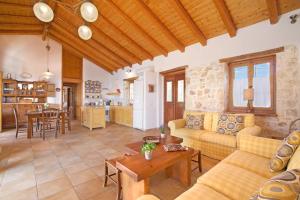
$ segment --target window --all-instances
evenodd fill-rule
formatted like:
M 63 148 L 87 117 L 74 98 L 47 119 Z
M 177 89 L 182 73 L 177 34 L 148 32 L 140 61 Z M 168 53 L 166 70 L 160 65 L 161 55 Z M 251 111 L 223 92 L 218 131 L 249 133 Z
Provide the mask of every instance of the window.
M 245 112 L 251 108 L 255 114 L 275 114 L 275 56 L 269 56 L 267 57 L 259 58 L 236 62 L 229 63 L 229 91 L 228 112 Z M 253 100 L 248 101 L 244 99 L 244 95 L 245 89 L 249 88 L 253 88 Z
M 168 102 L 172 102 L 173 97 L 172 92 L 173 94 L 172 81 L 168 81 L 167 83 L 167 87 L 166 92 L 167 93 L 166 96 L 166 101 Z
M 184 80 L 178 80 L 177 83 L 177 102 L 184 102 Z

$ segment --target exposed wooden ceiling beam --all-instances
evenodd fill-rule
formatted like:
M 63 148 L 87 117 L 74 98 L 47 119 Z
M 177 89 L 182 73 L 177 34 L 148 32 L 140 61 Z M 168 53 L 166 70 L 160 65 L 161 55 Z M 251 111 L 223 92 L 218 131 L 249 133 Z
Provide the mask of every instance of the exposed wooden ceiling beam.
M 224 23 L 227 30 L 231 38 L 232 37 L 236 36 L 237 29 L 233 21 L 232 17 L 224 0 L 213 0 L 214 3 L 220 15 L 223 22 Z
M 97 51 L 100 53 L 102 53 L 105 57 L 109 58 L 113 61 L 119 66 L 121 66 L 119 67 L 129 65 L 131 64 L 127 62 L 121 58 L 119 56 L 108 50 L 100 44 L 95 40 L 93 39 L 91 39 L 87 41 L 83 41 L 92 47 Z M 69 23 L 68 24 L 66 20 L 60 18 L 56 18 L 54 21 L 54 22 L 62 27 L 63 27 L 70 32 L 71 32 L 80 40 L 78 36 L 77 35 L 77 28 L 73 25 Z M 96 34 L 97 35 L 98 34 L 94 33 L 94 38 Z
M 65 38 L 65 40 L 69 40 L 68 44 L 69 43 L 70 44 L 74 43 L 80 46 L 81 50 L 85 51 L 82 53 L 87 52 L 83 55 L 89 56 L 95 58 L 95 60 L 99 60 L 103 61 L 100 63 L 106 63 L 106 66 L 108 66 L 112 69 L 110 70 L 114 70 L 119 67 L 118 66 L 118 65 L 108 58 L 104 56 L 95 49 L 86 43 L 81 40 L 76 36 L 71 33 L 55 23 L 52 23 L 52 29 L 50 29 L 50 33 L 53 30 L 55 30 L 63 37 L 61 38 Z
M 193 34 L 202 45 L 206 45 L 207 44 L 207 40 L 206 38 L 195 22 L 194 22 L 192 18 L 189 14 L 188 12 L 184 7 L 180 1 L 181 0 L 171 0 L 167 1 L 170 2 L 171 6 L 175 9 L 177 13 L 191 31 Z
M 130 65 L 137 62 L 140 63 L 143 61 L 131 52 L 122 46 L 117 42 L 109 36 L 103 32 L 100 28 L 93 23 L 89 25 L 93 31 L 93 39 L 94 39 L 100 43 L 101 43 L 104 48 L 112 54 L 113 54 L 123 61 L 127 63 L 127 65 Z M 61 16 L 65 15 L 64 16 L 65 19 L 69 19 L 72 18 L 72 22 L 77 26 L 84 24 L 84 21 L 68 9 L 63 6 L 59 5 L 59 9 L 61 9 L 61 11 L 57 13 Z M 111 49 L 111 45 L 118 49 L 118 55 L 117 52 L 113 49 Z M 122 55 L 121 57 L 120 53 L 121 51 Z
M 16 24 L 40 24 L 39 20 L 36 18 L 32 16 L 21 16 L 5 15 L 1 15 L 0 13 L 0 23 L 4 23 L 9 24 L 9 23 Z
M 77 56 L 86 58 L 87 59 L 91 61 L 95 64 L 107 71 L 110 72 L 110 73 L 114 71 L 109 67 L 102 63 L 101 63 L 94 58 L 91 57 L 86 55 L 87 54 L 82 51 L 81 47 L 78 47 L 76 44 L 72 43 L 67 43 L 70 41 L 65 41 L 65 37 L 64 39 L 59 33 L 54 30 L 51 30 L 49 33 L 49 37 L 59 43 L 65 48 L 75 53 Z
M 267 8 L 268 6 L 269 17 L 270 23 L 273 24 L 277 23 L 279 18 L 278 5 L 278 4 L 277 0 L 266 0 Z
M 144 13 L 142 14 L 147 16 L 147 18 L 151 19 L 152 23 L 154 23 L 165 36 L 166 37 L 172 42 L 172 44 L 182 52 L 185 50 L 185 47 L 176 37 L 166 26 L 166 25 L 161 22 L 161 21 L 154 13 L 144 2 L 143 0 L 134 0 L 135 5 L 139 8 L 137 9 L 140 10 Z
M 31 25 L 27 24 L 2 24 L 1 22 L 0 26 L 0 30 L 20 30 L 37 31 L 42 31 L 43 27 L 42 25 L 38 24 L 29 24 Z
M 149 58 L 152 60 L 154 55 L 153 55 L 148 51 L 137 43 L 124 32 L 119 28 L 112 23 L 109 19 L 104 16 L 101 16 L 100 20 L 104 21 L 105 23 L 109 25 L 112 30 L 113 28 L 113 31 L 119 33 L 117 34 L 124 38 L 125 38 L 125 40 L 129 41 L 129 43 L 137 49 L 138 49 L 141 54 L 143 54 L 144 57 Z M 95 22 L 96 27 L 97 26 L 97 22 Z M 100 24 L 99 25 L 100 27 Z
M 30 30 L 1 30 L 0 28 L 0 35 L 41 35 L 42 31 L 40 30 L 41 31 L 32 30 L 34 31 Z
M 142 34 L 142 35 L 146 40 L 151 42 L 152 46 L 154 47 L 160 52 L 167 57 L 168 51 L 163 47 L 144 30 L 138 25 L 126 14 L 113 2 L 111 1 L 103 1 L 109 6 L 113 9 L 113 12 L 119 15 L 132 27 L 138 32 Z M 94 3 L 98 3 L 98 7 L 101 7 L 99 3 L 101 2 L 99 0 L 95 0 Z

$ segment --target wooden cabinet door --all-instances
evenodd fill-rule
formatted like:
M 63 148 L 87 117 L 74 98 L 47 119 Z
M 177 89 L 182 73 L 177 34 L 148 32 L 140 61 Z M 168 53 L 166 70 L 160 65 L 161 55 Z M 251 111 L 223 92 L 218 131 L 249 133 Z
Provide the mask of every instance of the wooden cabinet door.
M 185 73 L 179 73 L 181 74 L 177 74 L 169 75 L 165 76 L 164 85 L 164 122 L 166 125 L 169 121 L 182 118 L 185 108 Z

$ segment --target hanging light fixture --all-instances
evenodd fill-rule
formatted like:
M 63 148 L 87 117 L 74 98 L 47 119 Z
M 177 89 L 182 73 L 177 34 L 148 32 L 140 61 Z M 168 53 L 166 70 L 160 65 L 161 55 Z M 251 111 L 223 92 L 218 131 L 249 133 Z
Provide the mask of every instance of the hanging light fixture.
M 97 20 L 98 16 L 98 10 L 94 4 L 88 1 L 87 1 L 83 3 L 82 3 L 80 7 L 80 13 L 83 19 L 88 22 L 95 22 Z
M 40 21 L 45 22 L 47 23 L 52 21 L 54 17 L 54 14 L 52 8 L 47 4 L 41 1 L 40 1 L 36 3 L 35 3 L 33 7 L 33 10 L 34 14 Z
M 78 33 L 80 38 L 84 40 L 89 40 L 92 36 L 92 30 L 86 25 L 81 25 L 78 29 Z
M 54 75 L 54 73 L 50 72 L 49 67 L 49 56 L 50 50 L 49 39 L 46 46 L 47 55 L 46 56 L 47 59 L 46 60 L 47 64 L 46 62 L 47 67 L 47 71 L 43 72 L 41 76 L 43 80 L 44 79 L 48 80 L 51 79 Z

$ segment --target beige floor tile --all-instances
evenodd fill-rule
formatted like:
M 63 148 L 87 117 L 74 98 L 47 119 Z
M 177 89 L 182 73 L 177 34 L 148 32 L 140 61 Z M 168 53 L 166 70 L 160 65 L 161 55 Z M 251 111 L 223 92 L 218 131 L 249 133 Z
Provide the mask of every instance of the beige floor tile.
M 75 186 L 75 190 L 78 195 L 80 199 L 81 200 L 86 200 L 102 193 L 105 189 L 103 186 L 103 181 L 99 178 L 95 178 L 97 179 L 94 179 L 85 183 L 81 184 L 77 186 Z
M 12 193 L 12 194 L 6 196 L 0 197 L 0 200 L 38 200 L 37 194 L 37 190 L 36 187 L 34 187 L 24 190 Z
M 71 173 L 75 173 L 81 171 L 82 171 L 89 168 L 89 166 L 88 166 L 84 163 L 82 162 L 78 162 L 80 163 L 74 163 L 70 165 L 65 166 L 64 168 L 65 172 L 71 174 Z
M 72 187 L 71 183 L 67 177 L 66 177 L 59 179 L 49 182 L 44 183 L 37 186 L 38 194 L 39 199 L 42 199 L 53 195 L 59 192 L 72 188 Z
M 91 168 L 97 175 L 101 177 L 105 175 L 105 170 L 104 172 L 105 169 L 104 164 L 100 164 L 102 165 L 98 165 L 96 166 Z
M 87 169 L 79 172 L 68 174 L 67 175 L 71 182 L 73 186 L 78 185 L 80 184 L 96 178 L 97 178 L 97 176 L 95 172 L 90 169 Z
M 79 200 L 79 199 L 75 191 L 73 190 L 75 189 L 68 189 L 70 190 L 65 190 L 57 193 L 53 195 L 43 199 L 41 200 Z
M 62 168 L 55 168 L 57 169 L 51 169 L 46 171 L 48 172 L 40 173 L 36 174 L 36 181 L 38 185 L 43 184 L 43 183 L 51 181 L 65 177 L 66 177 L 65 172 Z
M 1 197 L 18 192 L 24 190 L 31 188 L 35 186 L 36 186 L 36 182 L 34 178 L 33 177 L 29 177 L 25 179 L 12 181 L 7 183 L 8 184 L 1 185 L 0 190 L 0 197 Z

